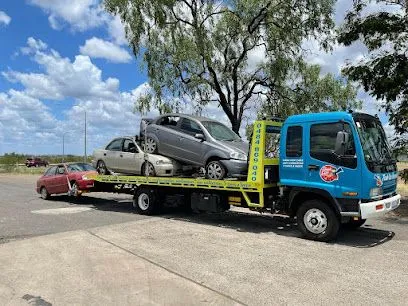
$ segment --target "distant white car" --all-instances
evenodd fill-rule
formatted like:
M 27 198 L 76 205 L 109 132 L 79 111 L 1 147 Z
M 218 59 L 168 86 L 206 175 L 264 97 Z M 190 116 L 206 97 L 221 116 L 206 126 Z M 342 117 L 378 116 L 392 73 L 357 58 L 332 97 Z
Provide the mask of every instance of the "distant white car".
M 173 176 L 180 172 L 182 168 L 179 163 L 169 158 L 160 155 L 145 153 L 138 144 L 135 137 L 122 137 L 113 139 L 104 149 L 98 149 L 94 151 L 92 164 L 100 174 L 120 173 L 127 174 L 155 176 Z

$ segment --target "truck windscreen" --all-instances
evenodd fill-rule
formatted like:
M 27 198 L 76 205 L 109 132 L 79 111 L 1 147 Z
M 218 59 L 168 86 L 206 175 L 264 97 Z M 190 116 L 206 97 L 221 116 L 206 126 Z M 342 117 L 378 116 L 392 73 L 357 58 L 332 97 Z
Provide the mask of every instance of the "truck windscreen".
M 388 142 L 383 128 L 380 122 L 377 118 L 365 116 L 366 117 L 358 117 L 354 118 L 358 132 L 361 143 L 363 148 L 364 156 L 365 160 L 371 169 L 372 168 L 378 166 L 384 166 L 395 165 L 395 160 L 393 160 Z

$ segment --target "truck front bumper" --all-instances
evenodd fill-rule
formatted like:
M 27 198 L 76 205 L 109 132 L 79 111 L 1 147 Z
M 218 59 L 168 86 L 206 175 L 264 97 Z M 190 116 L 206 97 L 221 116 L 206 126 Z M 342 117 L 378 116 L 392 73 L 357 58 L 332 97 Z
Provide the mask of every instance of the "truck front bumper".
M 395 209 L 400 205 L 400 201 L 401 197 L 400 195 L 396 195 L 394 196 L 386 199 L 370 202 L 364 203 L 360 203 L 360 215 L 361 219 L 365 219 L 383 215 L 386 213 Z

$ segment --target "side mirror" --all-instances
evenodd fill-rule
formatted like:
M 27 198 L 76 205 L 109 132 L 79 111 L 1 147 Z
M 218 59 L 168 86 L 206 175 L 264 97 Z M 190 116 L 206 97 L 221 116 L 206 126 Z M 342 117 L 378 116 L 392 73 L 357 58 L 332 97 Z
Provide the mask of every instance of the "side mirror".
M 346 148 L 346 144 L 349 142 L 350 134 L 344 131 L 339 131 L 337 134 L 335 146 L 335 153 L 339 156 L 344 156 L 345 154 Z
M 195 134 L 194 138 L 195 136 L 195 138 L 200 140 L 203 141 L 205 140 L 205 136 L 203 134 L 199 133 L 198 133 L 196 134 Z

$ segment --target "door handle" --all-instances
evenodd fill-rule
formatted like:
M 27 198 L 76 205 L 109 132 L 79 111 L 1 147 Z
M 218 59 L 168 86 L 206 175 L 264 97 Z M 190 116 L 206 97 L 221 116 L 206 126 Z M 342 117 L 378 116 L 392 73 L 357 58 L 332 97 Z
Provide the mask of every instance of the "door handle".
M 105 153 L 102 155 L 106 156 L 108 154 Z
M 123 157 L 122 153 L 121 155 L 120 153 L 120 157 Z
M 308 170 L 318 170 L 319 168 L 319 166 L 317 165 L 308 165 Z

